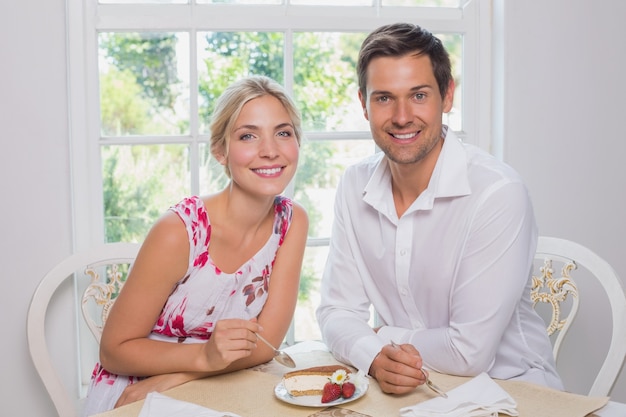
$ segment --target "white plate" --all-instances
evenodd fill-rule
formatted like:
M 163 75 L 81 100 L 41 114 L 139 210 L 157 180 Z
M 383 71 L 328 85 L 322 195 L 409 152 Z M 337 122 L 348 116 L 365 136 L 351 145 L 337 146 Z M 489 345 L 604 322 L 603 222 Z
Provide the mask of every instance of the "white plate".
M 326 403 L 321 403 L 321 395 L 307 396 L 292 396 L 285 387 L 282 381 L 275 387 L 274 392 L 277 398 L 285 402 L 295 405 L 307 407 L 327 407 L 339 405 L 351 402 L 363 396 L 366 392 L 368 387 L 367 385 L 362 389 L 356 389 L 356 390 L 352 397 L 346 399 L 344 398 L 340 398 L 334 401 Z

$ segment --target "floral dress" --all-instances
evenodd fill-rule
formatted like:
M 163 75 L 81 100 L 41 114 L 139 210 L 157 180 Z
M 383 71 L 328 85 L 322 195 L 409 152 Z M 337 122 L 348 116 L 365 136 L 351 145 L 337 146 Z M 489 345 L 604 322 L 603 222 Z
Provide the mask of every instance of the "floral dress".
M 276 254 L 283 241 L 291 222 L 292 212 L 292 201 L 280 196 L 275 198 L 273 232 L 263 247 L 234 273 L 224 273 L 214 264 L 208 251 L 211 234 L 211 224 L 203 202 L 199 197 L 193 196 L 185 199 L 170 209 L 180 217 L 186 228 L 190 243 L 190 252 L 188 268 L 183 278 L 177 282 L 173 291 L 168 298 L 149 337 L 155 340 L 182 343 L 201 343 L 209 339 L 217 321 L 227 318 L 250 319 L 259 315 L 267 299 L 269 282 Z M 112 409 L 120 395 L 127 386 L 142 378 L 112 374 L 97 364 L 94 370 L 85 405 L 83 415 L 87 416 Z

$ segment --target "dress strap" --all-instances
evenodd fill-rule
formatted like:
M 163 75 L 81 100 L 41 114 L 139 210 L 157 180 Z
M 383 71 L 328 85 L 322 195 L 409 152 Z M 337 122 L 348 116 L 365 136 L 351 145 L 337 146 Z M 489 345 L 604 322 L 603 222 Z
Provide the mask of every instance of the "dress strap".
M 286 197 L 282 196 L 277 196 L 275 200 L 275 211 L 274 230 L 274 234 L 280 234 L 279 246 L 281 245 L 288 230 L 291 224 L 292 218 L 293 209 L 293 205 L 292 200 Z

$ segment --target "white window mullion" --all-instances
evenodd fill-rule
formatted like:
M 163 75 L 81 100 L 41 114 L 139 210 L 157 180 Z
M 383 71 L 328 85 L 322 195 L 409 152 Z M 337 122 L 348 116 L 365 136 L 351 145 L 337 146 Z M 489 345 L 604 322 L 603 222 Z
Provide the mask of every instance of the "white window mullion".
M 199 177 L 200 163 L 199 125 L 198 82 L 197 36 L 197 27 L 191 27 L 189 33 L 189 60 L 189 92 L 190 132 L 192 140 L 190 144 L 190 158 L 191 194 L 201 194 Z M 192 11 L 194 6 L 192 5 Z
M 200 5 L 118 5 L 106 4 L 97 6 L 97 27 L 110 30 L 139 29 L 166 30 L 181 30 L 191 27 L 200 28 L 209 28 L 216 31 L 224 31 L 247 27 L 259 30 L 277 30 L 288 28 L 309 31 L 325 30 L 360 31 L 368 32 L 380 25 L 402 21 L 419 22 L 433 31 L 449 28 L 458 28 L 459 22 L 463 20 L 463 10 L 454 8 L 418 7 L 411 8 L 400 7 L 325 6 L 226 5 L 222 4 Z
M 491 108 L 491 71 L 490 14 L 488 0 L 471 0 L 466 3 L 464 10 L 463 72 L 463 131 L 459 132 L 459 136 L 466 141 L 476 145 L 490 152 L 491 147 L 491 122 L 490 118 Z
M 291 28 L 284 31 L 284 57 L 283 62 L 284 82 L 284 86 L 289 95 L 293 98 L 294 90 L 293 92 L 294 62 L 294 32 Z M 294 194 L 295 176 L 288 185 L 284 193 L 288 197 L 292 198 Z M 293 331 L 291 327 L 289 331 Z
M 102 242 L 104 238 L 103 227 L 98 227 L 103 221 L 102 176 L 98 140 L 100 123 L 99 119 L 97 34 L 94 29 L 95 25 L 94 2 L 79 0 L 68 0 L 68 65 L 69 111 L 72 193 L 73 207 L 74 251 L 82 250 Z
M 493 89 L 494 91 L 493 80 L 492 27 L 492 9 L 491 1 L 487 0 L 480 0 L 476 6 L 479 10 L 474 14 L 476 39 L 475 44 L 478 62 L 477 66 L 476 83 L 479 114 L 474 116 L 477 125 L 476 132 L 477 138 L 476 145 L 485 150 L 492 153 L 497 157 L 499 156 L 497 146 L 494 146 L 494 134 L 493 130 L 494 122 L 492 115 Z

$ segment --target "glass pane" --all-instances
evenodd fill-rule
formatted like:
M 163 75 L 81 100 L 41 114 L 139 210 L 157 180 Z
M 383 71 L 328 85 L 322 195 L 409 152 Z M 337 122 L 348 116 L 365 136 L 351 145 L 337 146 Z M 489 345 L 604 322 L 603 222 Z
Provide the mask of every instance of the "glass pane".
M 346 167 L 373 153 L 376 149 L 373 140 L 349 140 L 345 141 L 305 141 L 302 146 L 298 171 L 296 177 L 294 198 L 306 208 L 309 218 L 309 236 L 314 237 L 326 237 L 330 236 L 333 218 L 333 209 L 336 187 L 340 177 Z M 301 273 L 299 298 L 294 317 L 294 337 L 296 341 L 309 340 L 321 340 L 321 336 L 315 315 L 315 310 L 320 301 L 319 286 L 329 247 L 307 247 Z
M 357 95 L 358 88 L 355 70 L 359 48 L 366 34 L 364 33 L 316 32 L 299 32 L 294 34 L 294 97 L 302 113 L 304 129 L 310 131 L 366 131 L 370 128 L 364 117 Z
M 306 248 L 301 271 L 300 282 L 299 295 L 293 319 L 294 325 L 294 338 L 296 342 L 310 340 L 321 340 L 321 334 L 315 314 L 315 310 L 320 303 L 320 294 L 319 287 L 328 252 L 328 246 L 322 247 L 308 247 Z
M 463 131 L 462 115 L 463 93 L 463 79 L 462 75 L 463 61 L 463 36 L 460 34 L 437 34 L 436 36 L 441 40 L 449 53 L 452 67 L 452 74 L 456 85 L 454 97 L 453 106 L 449 113 L 444 115 L 444 123 L 455 131 Z
M 460 8 L 460 0 L 382 0 L 382 6 L 405 6 L 414 7 L 418 6 L 431 7 L 443 7 Z
M 187 33 L 147 32 L 116 33 L 110 32 L 99 33 L 99 62 L 101 130 L 103 136 L 146 135 L 171 135 L 188 133 L 189 128 L 189 37 Z
M 190 2 L 187 0 L 99 0 L 98 2 L 101 4 L 187 4 Z
M 373 6 L 373 0 L 290 0 L 289 3 L 295 5 L 308 5 L 331 6 Z
M 283 0 L 197 0 L 196 3 L 201 4 L 239 4 L 244 5 L 257 4 L 274 5 L 283 4 Z
M 129 242 L 141 242 L 154 222 L 171 206 L 190 194 L 190 178 L 188 158 L 189 151 L 186 145 L 110 145 L 102 147 L 102 168 L 105 230 L 106 242 L 124 241 Z
M 217 98 L 228 85 L 238 79 L 251 74 L 268 76 L 283 85 L 284 73 L 284 34 L 280 32 L 198 32 L 198 72 L 199 132 L 208 134 L 211 114 L 213 110 L 214 102 Z
M 370 139 L 364 140 L 326 141 L 305 141 L 302 146 L 300 156 L 299 165 L 295 180 L 294 199 L 304 206 L 308 213 L 309 219 L 309 237 L 330 237 L 333 215 L 333 208 L 336 188 L 341 175 L 347 167 L 374 153 L 376 144 Z
M 200 162 L 199 171 L 199 182 L 200 194 L 202 195 L 215 193 L 223 189 L 228 184 L 229 180 L 225 173 L 224 168 L 210 153 L 210 145 L 207 143 L 203 143 L 199 145 Z

